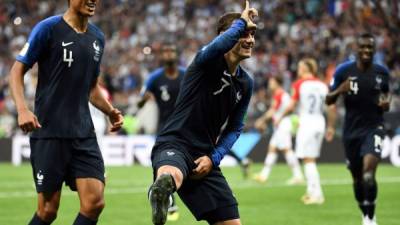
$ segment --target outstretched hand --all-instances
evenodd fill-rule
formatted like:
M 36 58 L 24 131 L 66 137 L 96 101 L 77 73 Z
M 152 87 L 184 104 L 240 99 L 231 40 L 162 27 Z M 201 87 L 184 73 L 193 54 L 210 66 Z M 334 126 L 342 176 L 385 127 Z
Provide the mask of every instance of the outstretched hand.
M 112 126 L 110 130 L 112 132 L 118 131 L 122 126 L 123 124 L 123 118 L 122 114 L 119 110 L 114 108 L 108 115 L 110 121 Z
M 257 25 L 253 22 L 254 18 L 258 16 L 258 11 L 254 8 L 250 8 L 249 5 L 249 1 L 247 0 L 245 2 L 245 8 L 242 13 L 241 16 L 241 18 L 245 20 L 247 23 L 247 28 L 245 29 L 253 30 L 257 28 Z

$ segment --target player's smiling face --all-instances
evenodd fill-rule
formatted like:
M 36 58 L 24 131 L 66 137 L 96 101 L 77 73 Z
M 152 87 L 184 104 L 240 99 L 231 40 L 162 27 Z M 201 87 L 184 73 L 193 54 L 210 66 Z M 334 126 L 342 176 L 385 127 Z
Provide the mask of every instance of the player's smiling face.
M 375 46 L 374 39 L 372 38 L 362 38 L 362 37 L 358 39 L 358 56 L 361 62 L 364 63 L 371 63 L 373 59 L 373 57 L 375 50 Z
M 70 7 L 72 7 L 75 11 L 84 16 L 90 17 L 94 15 L 98 1 L 99 0 L 70 0 Z
M 234 47 L 232 50 L 242 59 L 248 58 L 251 57 L 253 48 L 255 43 L 255 37 L 254 39 L 255 34 L 255 30 L 246 30 L 245 32 L 240 38 L 238 42 Z

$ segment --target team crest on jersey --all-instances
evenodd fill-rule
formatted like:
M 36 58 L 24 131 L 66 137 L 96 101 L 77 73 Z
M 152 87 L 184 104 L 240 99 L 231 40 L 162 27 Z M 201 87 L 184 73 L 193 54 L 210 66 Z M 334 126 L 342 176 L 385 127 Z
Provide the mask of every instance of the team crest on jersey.
M 101 49 L 97 42 L 97 41 L 96 39 L 93 43 L 93 47 L 95 51 L 94 59 L 95 61 L 99 61 L 100 59 L 100 55 Z
M 375 89 L 380 90 L 382 81 L 382 78 L 380 74 L 378 74 L 376 78 L 376 82 Z
M 242 95 L 241 92 L 237 92 L 236 95 L 236 103 L 237 103 L 242 99 Z

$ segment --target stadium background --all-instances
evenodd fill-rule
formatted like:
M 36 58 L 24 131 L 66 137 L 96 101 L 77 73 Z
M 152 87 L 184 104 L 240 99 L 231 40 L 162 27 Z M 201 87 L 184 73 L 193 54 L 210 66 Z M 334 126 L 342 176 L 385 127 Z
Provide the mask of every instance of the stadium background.
M 252 0 L 251 4 L 260 11 L 259 25 L 253 57 L 242 64 L 254 75 L 255 89 L 246 121 L 246 132 L 254 132 L 253 123 L 269 106 L 269 94 L 266 90 L 268 77 L 282 75 L 287 91 L 296 77 L 296 64 L 302 56 L 311 56 L 317 59 L 320 67 L 319 76 L 328 84 L 338 62 L 354 59 L 355 39 L 360 32 L 367 30 L 375 35 L 377 42 L 375 61 L 387 66 L 390 70 L 393 95 L 391 111 L 387 114 L 390 148 L 398 154 L 400 141 L 393 141 L 400 132 L 400 37 L 400 0 L 369 1 L 365 0 Z M 101 73 L 105 86 L 111 94 L 114 105 L 122 110 L 130 122 L 121 133 L 112 136 L 120 136 L 155 133 L 157 110 L 154 103 L 148 103 L 144 109 L 137 113 L 136 103 L 141 86 L 151 70 L 160 66 L 158 54 L 163 41 L 175 42 L 179 51 L 179 65 L 187 66 L 199 48 L 215 36 L 214 24 L 219 16 L 228 11 L 241 11 L 241 0 L 166 0 L 162 1 L 148 0 L 144 1 L 128 0 L 101 0 L 95 16 L 90 20 L 104 31 L 107 40 Z M 243 204 L 244 221 L 250 224 L 265 224 L 258 221 L 268 221 L 281 224 L 358 224 L 359 215 L 353 202 L 348 175 L 343 164 L 322 165 L 321 176 L 326 187 L 328 201 L 326 208 L 313 208 L 317 212 L 321 211 L 324 217 L 310 220 L 306 223 L 281 221 L 285 216 L 282 211 L 262 204 L 269 202 L 291 211 L 296 210 L 296 216 L 309 215 L 300 205 L 293 205 L 301 194 L 303 187 L 285 188 L 287 195 L 282 199 L 277 198 L 284 177 L 290 173 L 279 166 L 271 179 L 272 186 L 269 190 L 250 181 L 243 182 L 235 168 L 226 168 L 228 177 Z M 22 134 L 16 125 L 16 113 L 9 94 L 7 76 L 16 56 L 24 44 L 33 26 L 39 21 L 49 16 L 63 13 L 67 6 L 67 0 L 0 0 L 0 161 L 10 161 L 12 138 Z M 20 167 L 12 167 L 7 163 L 0 165 L 0 224 L 21 224 L 29 218 L 34 206 L 34 192 L 32 188 L 29 165 L 24 164 Z M 139 207 L 147 204 L 144 195 L 146 186 L 150 181 L 151 176 L 147 168 L 132 167 L 124 169 L 110 167 L 110 174 L 125 182 L 122 188 L 110 180 L 111 190 L 117 190 L 135 195 L 127 197 Z M 396 224 L 394 214 L 400 205 L 389 200 L 399 196 L 398 185 L 400 181 L 397 168 L 385 164 L 382 168 L 382 199 L 388 199 L 378 210 L 378 218 L 388 224 Z M 343 156 L 340 143 L 341 129 L 339 120 L 338 135 L 334 145 L 324 145 L 322 152 L 323 160 L 342 162 Z M 37 73 L 36 67 L 29 71 L 25 79 L 27 100 L 32 108 L 33 104 Z M 104 214 L 106 224 L 126 224 L 132 220 L 122 214 L 120 222 L 114 222 L 111 214 L 119 211 L 110 204 L 110 210 Z M 267 140 L 264 136 L 250 155 L 256 161 L 262 161 Z M 330 211 L 358 218 L 351 223 L 344 219 L 342 223 Z M 78 203 L 70 199 L 70 206 L 62 208 L 65 215 L 73 217 L 72 206 Z M 176 224 L 193 224 L 190 215 L 184 210 L 183 221 Z M 30 211 L 15 209 L 15 201 L 29 206 Z M 277 215 L 271 218 L 260 215 L 265 210 Z M 149 213 L 147 207 L 133 215 L 141 216 Z M 344 204 L 335 198 L 344 196 L 349 200 Z M 122 200 L 112 196 L 111 203 Z M 342 117 L 345 111 L 340 106 L 339 112 Z M 133 210 L 133 205 L 124 205 Z M 348 186 L 334 185 L 343 183 Z M 137 201 L 138 193 L 142 194 Z M 254 171 L 260 166 L 256 164 Z M 146 222 L 136 222 L 140 225 Z M 342 210 L 336 209 L 343 206 Z

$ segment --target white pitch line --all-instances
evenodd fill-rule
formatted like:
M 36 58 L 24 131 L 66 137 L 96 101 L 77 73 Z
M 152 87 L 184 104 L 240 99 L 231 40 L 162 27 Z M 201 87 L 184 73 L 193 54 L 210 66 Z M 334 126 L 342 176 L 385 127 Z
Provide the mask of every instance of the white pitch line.
M 259 184 L 251 182 L 246 182 L 230 186 L 234 189 L 260 188 L 284 188 L 282 187 L 291 188 L 296 186 L 290 186 L 282 182 L 282 183 L 263 184 Z M 140 186 L 142 187 L 126 188 L 106 188 L 105 195 L 130 194 L 138 194 L 147 193 L 148 186 Z M 11 192 L 0 192 L 0 199 L 17 198 L 25 198 L 29 197 L 33 198 L 37 195 L 35 191 L 13 191 Z M 334 186 L 349 185 L 353 182 L 349 179 L 332 179 L 328 180 L 322 180 L 321 183 L 324 186 Z M 382 177 L 378 179 L 378 184 L 381 183 L 389 184 L 392 183 L 400 183 L 400 177 Z M 62 195 L 65 196 L 76 196 L 77 193 L 69 191 L 64 191 Z

